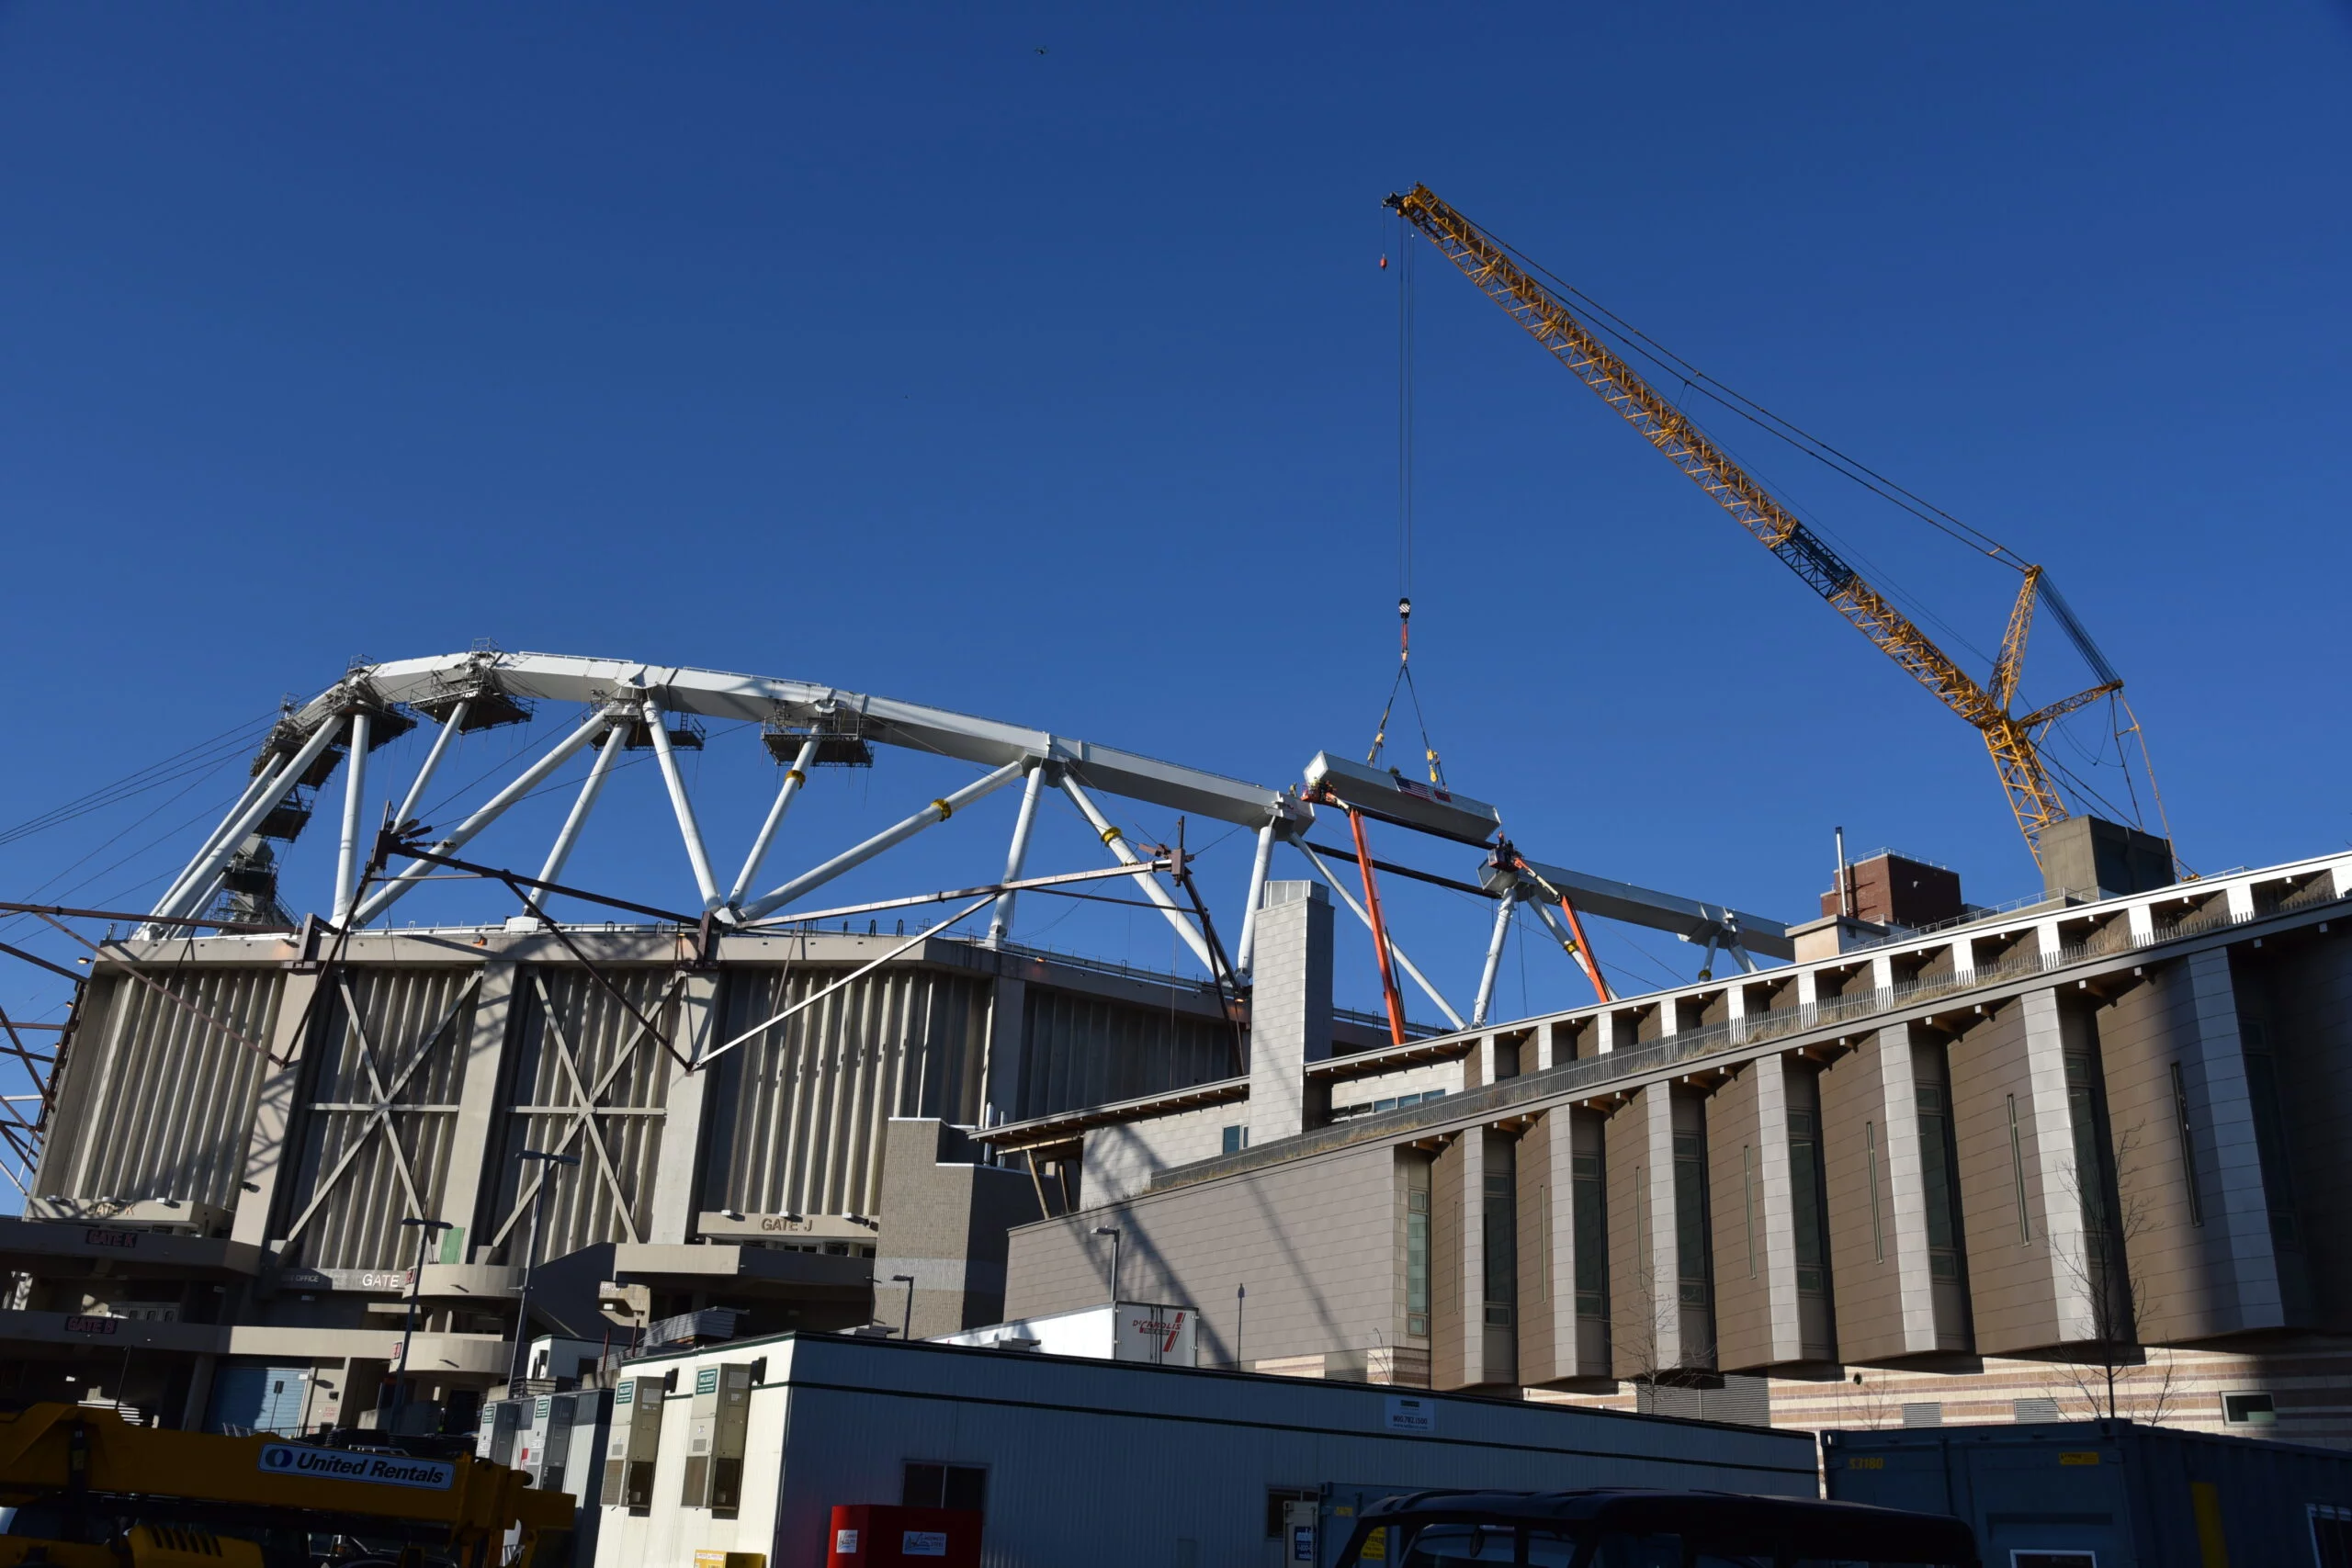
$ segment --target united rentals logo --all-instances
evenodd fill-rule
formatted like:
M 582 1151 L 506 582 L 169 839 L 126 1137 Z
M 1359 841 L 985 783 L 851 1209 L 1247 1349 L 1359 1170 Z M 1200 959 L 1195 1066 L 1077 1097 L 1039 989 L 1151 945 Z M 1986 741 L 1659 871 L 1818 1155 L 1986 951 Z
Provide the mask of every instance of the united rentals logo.
M 267 1472 L 441 1491 L 451 1489 L 457 1468 L 450 1463 L 394 1454 L 350 1452 L 273 1442 L 261 1448 L 257 1467 Z

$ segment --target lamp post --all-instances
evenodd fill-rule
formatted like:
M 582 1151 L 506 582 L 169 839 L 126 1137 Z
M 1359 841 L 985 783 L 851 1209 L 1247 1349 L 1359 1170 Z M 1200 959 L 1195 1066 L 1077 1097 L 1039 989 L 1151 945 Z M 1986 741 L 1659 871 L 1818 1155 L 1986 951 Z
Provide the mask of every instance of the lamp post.
M 440 1232 L 454 1228 L 452 1223 L 436 1219 L 404 1217 L 399 1222 L 403 1228 L 414 1227 L 420 1231 L 418 1250 L 412 1272 L 400 1360 L 400 1372 L 390 1422 L 392 1435 L 398 1435 L 412 1383 L 410 1356 L 421 1292 L 422 1272 L 433 1237 Z
M 914 1277 L 901 1274 L 891 1277 L 893 1282 L 903 1283 L 907 1288 L 902 1321 L 902 1340 L 910 1340 L 911 1312 L 915 1283 Z
M 1122 1228 L 1113 1226 L 1098 1226 L 1093 1229 L 1092 1235 L 1111 1236 L 1113 1242 L 1112 1263 L 1110 1277 L 1110 1302 L 1115 1307 L 1119 1298 L 1118 1294 L 1122 1237 Z
M 529 1300 L 539 1245 L 544 1211 L 552 1189 L 554 1168 L 579 1165 L 579 1156 L 525 1149 L 518 1154 L 518 1160 L 542 1162 L 539 1188 L 535 1201 L 520 1293 L 507 1397 L 517 1397 L 516 1386 L 524 1374 L 529 1325 Z

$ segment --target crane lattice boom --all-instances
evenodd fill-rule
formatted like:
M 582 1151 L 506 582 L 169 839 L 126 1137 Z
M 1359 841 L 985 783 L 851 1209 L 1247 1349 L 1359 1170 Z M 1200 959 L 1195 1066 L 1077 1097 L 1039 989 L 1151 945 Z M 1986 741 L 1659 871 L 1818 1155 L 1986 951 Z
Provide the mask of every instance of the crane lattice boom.
M 2039 862 L 2041 830 L 2071 815 L 2039 753 L 2036 737 L 2049 722 L 2122 685 L 2114 679 L 2021 718 L 2009 713 L 2041 573 L 2039 567 L 2028 568 L 1990 691 L 1979 683 L 1576 317 L 1552 291 L 1520 266 L 1502 247 L 1421 185 L 1386 203 L 1422 231 L 1476 285 L 1879 648 L 1983 736 L 2025 839 Z

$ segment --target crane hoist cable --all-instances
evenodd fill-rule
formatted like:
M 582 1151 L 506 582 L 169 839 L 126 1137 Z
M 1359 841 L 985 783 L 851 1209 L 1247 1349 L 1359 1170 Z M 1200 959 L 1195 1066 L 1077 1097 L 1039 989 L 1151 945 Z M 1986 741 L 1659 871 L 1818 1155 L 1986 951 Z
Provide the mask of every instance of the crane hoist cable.
M 1417 248 L 1409 243 L 1410 232 L 1401 214 L 1398 220 L 1398 278 L 1397 547 L 1399 649 L 1397 671 L 1367 754 L 1366 765 L 1376 765 L 1386 742 L 1388 727 L 1400 690 L 1409 698 L 1419 731 L 1430 783 L 1443 786 L 1442 764 L 1430 740 L 1408 661 L 1414 540 L 1414 452 L 1415 312 L 1413 282 Z
M 1533 267 L 1420 185 L 1408 193 L 1390 195 L 1385 205 L 1420 231 L 1448 260 L 1889 657 L 1982 735 L 2028 849 L 2040 863 L 2041 834 L 2072 813 L 2039 746 L 2051 724 L 2099 697 L 2120 697 L 2123 682 L 2039 566 L 2023 562 L 1981 533 L 1992 555 L 2021 569 L 2023 580 L 1988 683 L 1973 678 L 1826 542 L 1568 309 L 1562 294 L 1540 281 Z M 2021 716 L 2012 712 L 2028 637 L 2038 604 L 2046 604 L 2097 681 L 2084 691 Z M 1860 466 L 1744 399 L 1743 414 L 1837 468 L 1826 452 L 1849 465 L 1839 471 L 1883 495 L 1894 486 Z

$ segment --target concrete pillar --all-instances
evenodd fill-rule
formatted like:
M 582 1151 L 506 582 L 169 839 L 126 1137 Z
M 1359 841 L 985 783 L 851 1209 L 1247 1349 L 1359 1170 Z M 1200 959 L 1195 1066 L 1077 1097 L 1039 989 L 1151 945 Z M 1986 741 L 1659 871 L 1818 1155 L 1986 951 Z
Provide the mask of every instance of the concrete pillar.
M 320 977 L 316 973 L 288 975 L 268 1041 L 272 1055 L 286 1065 L 267 1068 L 258 1092 L 232 1227 L 232 1239 L 257 1247 L 269 1239 L 267 1232 L 280 1181 L 293 1179 L 300 1164 L 287 1145 L 307 1041 L 302 1037 Z
M 2234 988 L 2226 949 L 2198 953 L 2185 961 L 2190 1037 L 2183 1064 L 2193 1108 L 2203 1111 L 2204 1125 L 2195 1129 L 2200 1186 L 2204 1189 L 2206 1229 L 2219 1229 L 2222 1269 L 2235 1298 L 2234 1329 L 2284 1325 L 2286 1313 L 2257 1141 Z
M 1826 1184 L 1829 1195 L 1830 1258 L 1839 1356 L 1848 1361 L 1869 1362 L 1932 1352 L 1939 1348 L 1928 1241 L 1916 1075 L 1909 1026 L 1898 1024 L 1876 1032 L 1823 1072 L 1819 1080 Z
M 1754 1368 L 1811 1359 L 1802 1331 L 1797 1291 L 1793 1201 L 1789 1150 L 1787 1068 L 1776 1055 L 1750 1063 L 1709 1099 L 1707 1110 L 1719 1369 Z
M 492 1161 L 506 1156 L 499 1136 L 503 1125 L 502 1086 L 518 967 L 512 960 L 495 959 L 486 962 L 475 998 L 468 1037 L 463 1044 L 459 1100 L 438 1218 L 459 1227 L 457 1243 L 443 1254 L 472 1261 L 482 1239 L 478 1233 L 485 1201 L 485 1177 L 493 1193 L 498 1184 L 491 1169 Z
M 1576 1378 L 1581 1374 L 1577 1341 L 1573 1167 L 1574 1111 L 1565 1105 L 1543 1112 L 1518 1143 L 1518 1378 L 1525 1385 Z
M 1022 1119 L 1019 1100 L 1025 1023 L 1025 980 L 1000 973 L 993 983 L 986 1045 L 984 1100 L 980 1123 L 990 1126 Z
M 665 1055 L 669 1078 L 645 1242 L 658 1244 L 682 1244 L 693 1242 L 700 1207 L 700 1157 L 713 1070 L 690 1072 Z M 677 1052 L 691 1060 L 719 1043 L 715 1032 L 720 1014 L 718 1004 L 720 976 L 714 970 L 689 975 L 678 1001 L 681 1011 L 673 1040 Z M 659 1050 L 649 1042 L 643 1049 Z
M 2040 1349 L 2092 1337 L 2096 1322 L 2084 1253 L 2085 1235 L 2064 1061 L 2065 1031 L 2057 993 L 2043 987 L 1999 1007 L 1966 1032 L 1950 1052 L 1972 1314 L 1977 1351 L 1994 1355 Z
M 1669 1085 L 1653 1084 L 1641 1089 L 1612 1117 L 1607 1134 L 1608 1202 L 1611 1239 L 1612 1375 L 1637 1379 L 1690 1364 L 1687 1354 L 1707 1348 L 1685 1346 L 1678 1266 L 1673 1145 L 1673 1107 Z
M 1333 941 L 1332 910 L 1322 885 L 1304 880 L 1267 883 L 1254 936 L 1249 1128 L 1252 1148 L 1304 1132 L 1306 1103 L 1305 1066 L 1331 1055 Z
M 1473 1128 L 1457 1136 L 1433 1161 L 1431 1175 L 1431 1387 L 1442 1390 L 1475 1387 L 1487 1382 L 1484 1318 L 1484 1200 L 1486 1141 L 1483 1130 Z

